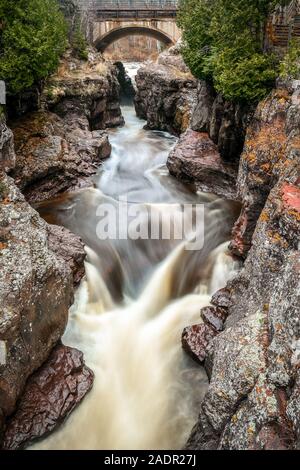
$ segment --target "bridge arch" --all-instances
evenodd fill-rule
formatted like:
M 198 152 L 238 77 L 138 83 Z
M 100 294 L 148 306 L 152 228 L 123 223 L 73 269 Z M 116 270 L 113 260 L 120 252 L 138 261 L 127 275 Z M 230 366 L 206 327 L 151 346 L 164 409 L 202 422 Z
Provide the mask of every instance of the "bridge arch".
M 158 29 L 154 27 L 148 26 L 144 26 L 132 24 L 121 27 L 114 28 L 103 35 L 98 37 L 94 42 L 94 46 L 101 52 L 104 52 L 106 48 L 116 41 L 125 37 L 133 35 L 141 35 L 151 37 L 159 41 L 168 46 L 174 44 L 174 40 L 165 32 Z

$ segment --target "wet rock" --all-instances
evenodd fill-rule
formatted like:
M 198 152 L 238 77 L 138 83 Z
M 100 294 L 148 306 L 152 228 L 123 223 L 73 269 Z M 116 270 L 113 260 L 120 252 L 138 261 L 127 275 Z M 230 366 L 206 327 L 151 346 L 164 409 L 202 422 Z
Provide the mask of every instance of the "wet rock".
M 226 288 L 223 288 L 218 291 L 212 296 L 211 303 L 216 306 L 224 309 L 228 309 L 230 307 L 231 301 L 231 297 L 230 290 Z
M 57 345 L 52 352 L 49 358 L 41 368 L 31 376 L 27 383 L 21 399 L 14 414 L 8 421 L 4 435 L 3 448 L 7 450 L 13 450 L 20 449 L 47 435 L 61 424 L 79 404 L 92 387 L 94 376 L 92 372 L 84 363 L 82 353 L 75 349 L 61 345 Z
M 73 282 L 76 287 L 79 284 L 85 273 L 84 261 L 86 257 L 83 243 L 79 236 L 75 235 L 66 228 L 54 225 L 47 225 L 49 249 L 63 259 L 70 268 L 73 274 Z
M 202 309 L 201 310 L 201 317 L 205 324 L 214 328 L 217 332 L 221 332 L 224 328 L 224 324 L 227 317 L 228 313 L 226 310 L 219 307 L 218 307 L 209 306 Z
M 98 167 L 102 160 L 109 157 L 111 149 L 107 134 L 103 131 L 90 132 L 87 118 L 74 116 L 69 120 L 63 120 L 53 113 L 40 111 L 25 117 L 15 122 L 12 127 L 15 139 L 16 161 L 15 168 L 11 174 L 28 201 L 32 203 L 49 199 L 64 191 L 77 185 L 78 181 L 86 179 L 96 173 Z
M 184 181 L 196 183 L 198 189 L 208 192 L 214 193 L 222 197 L 233 200 L 237 198 L 236 185 L 237 170 L 234 166 L 224 163 L 221 158 L 216 146 L 211 140 L 206 133 L 198 132 L 188 129 L 180 138 L 178 142 L 168 157 L 167 166 L 172 175 Z
M 224 330 L 225 322 L 228 316 L 228 307 L 230 303 L 230 292 L 228 289 L 224 288 L 215 293 L 212 299 L 213 305 L 208 306 L 201 309 L 200 314 L 203 321 L 203 325 L 197 325 L 193 327 L 185 329 L 182 338 L 182 344 L 185 351 L 197 362 L 199 362 L 204 365 L 207 374 L 209 378 L 211 377 L 213 365 L 213 352 L 214 350 L 213 341 L 216 336 Z
M 39 216 L 37 212 L 29 206 L 11 178 L 1 173 L 0 180 L 2 191 L 0 195 L 0 356 L 0 415 L 7 416 L 13 413 L 17 399 L 20 397 L 28 377 L 47 360 L 50 352 L 64 333 L 67 322 L 69 308 L 73 301 L 72 271 L 62 259 L 49 250 L 47 225 Z
M 185 131 L 189 126 L 193 107 L 195 102 L 196 96 L 197 81 L 186 68 L 183 64 L 181 57 L 169 50 L 159 57 L 157 63 L 149 63 L 139 69 L 136 79 L 137 91 L 135 98 L 135 106 L 138 117 L 147 121 L 147 128 L 152 129 L 158 129 L 175 134 L 179 134 Z
M 207 350 L 210 343 L 217 334 L 217 331 L 209 325 L 203 323 L 203 324 L 196 325 L 189 327 L 185 328 L 182 335 L 182 346 L 185 352 L 193 358 L 197 363 L 203 364 L 206 358 L 207 354 Z

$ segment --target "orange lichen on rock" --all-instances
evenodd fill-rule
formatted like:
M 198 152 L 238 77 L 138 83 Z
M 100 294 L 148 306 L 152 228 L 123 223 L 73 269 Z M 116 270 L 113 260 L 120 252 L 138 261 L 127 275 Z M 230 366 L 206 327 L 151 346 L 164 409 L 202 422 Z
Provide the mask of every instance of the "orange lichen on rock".
M 267 211 L 263 210 L 261 213 L 259 220 L 261 222 L 268 222 L 270 220 L 270 216 Z
M 290 99 L 290 96 L 287 89 L 285 88 L 278 88 L 275 93 L 274 96 L 279 99 L 282 103 L 284 103 Z
M 268 233 L 268 236 L 271 240 L 274 243 L 279 244 L 283 247 L 287 247 L 288 245 L 287 241 L 276 231 L 272 230 L 268 230 L 267 235 Z

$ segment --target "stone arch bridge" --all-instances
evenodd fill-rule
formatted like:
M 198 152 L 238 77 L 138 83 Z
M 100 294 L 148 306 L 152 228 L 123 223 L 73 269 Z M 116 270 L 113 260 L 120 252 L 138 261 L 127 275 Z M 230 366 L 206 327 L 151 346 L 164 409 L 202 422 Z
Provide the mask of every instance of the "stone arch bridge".
M 176 20 L 178 4 L 178 0 L 93 0 L 87 1 L 83 0 L 79 0 L 79 7 L 87 15 L 88 21 L 88 34 L 89 40 L 98 50 L 103 52 L 110 44 L 121 38 L 131 35 L 143 35 L 152 37 L 167 45 L 172 45 L 180 38 L 180 31 L 176 24 Z

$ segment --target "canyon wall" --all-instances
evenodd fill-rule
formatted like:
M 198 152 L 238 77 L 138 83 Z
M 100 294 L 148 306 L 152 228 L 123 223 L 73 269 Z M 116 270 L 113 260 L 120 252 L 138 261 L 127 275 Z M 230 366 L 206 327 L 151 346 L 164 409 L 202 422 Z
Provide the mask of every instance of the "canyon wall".
M 45 364 L 64 332 L 68 318 L 68 310 L 73 301 L 74 288 L 84 275 L 84 262 L 85 256 L 84 247 L 80 239 L 64 228 L 48 225 L 28 203 L 11 177 L 7 176 L 7 171 L 13 171 L 19 156 L 15 156 L 13 134 L 5 123 L 4 109 L 2 107 L 0 135 L 1 146 L 0 151 L 0 262 L 1 266 L 0 289 L 0 448 L 2 436 L 6 442 L 10 426 L 7 417 L 13 415 L 18 400 L 28 388 L 27 380 L 35 370 L 38 377 L 63 369 L 66 375 L 56 378 L 56 389 L 51 389 L 48 378 L 48 389 L 44 391 L 39 400 L 35 400 L 33 393 L 30 394 L 28 418 L 23 424 L 31 423 L 35 412 L 37 417 L 35 429 L 27 425 L 26 429 L 40 437 L 49 430 L 44 429 L 45 423 L 56 422 L 53 418 L 53 407 L 44 408 L 45 400 L 51 402 L 50 396 L 56 400 L 60 399 L 60 409 L 58 419 L 65 417 L 63 401 L 71 403 L 65 392 L 60 394 L 56 391 L 64 381 L 70 382 L 74 370 L 66 368 L 66 360 L 72 363 L 68 356 L 61 354 L 61 361 L 51 365 Z M 80 401 L 92 385 L 92 374 L 86 367 L 81 358 L 81 369 L 76 365 L 77 382 L 73 386 L 72 396 L 74 405 Z M 16 435 L 6 448 L 13 448 L 20 437 Z M 84 386 L 84 376 L 90 375 L 89 386 Z M 71 358 L 77 354 L 76 350 L 72 350 Z M 81 391 L 76 401 L 76 390 Z M 39 406 L 43 410 L 38 413 Z
M 223 331 L 205 344 L 199 334 L 195 339 L 202 352 L 201 362 L 205 364 L 210 375 L 210 386 L 202 404 L 199 419 L 188 443 L 188 448 L 199 449 L 299 449 L 299 412 L 300 408 L 299 389 L 299 325 L 300 259 L 298 247 L 300 239 L 300 150 L 299 135 L 300 103 L 298 97 L 299 90 L 289 84 L 281 84 L 258 106 L 253 120 L 247 131 L 246 144 L 242 155 L 238 179 L 238 185 L 243 203 L 242 215 L 234 231 L 234 246 L 243 247 L 243 254 L 248 253 L 242 272 L 227 286 L 226 321 Z

